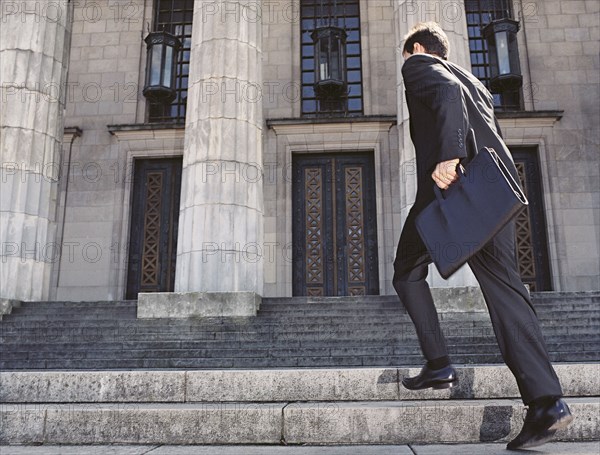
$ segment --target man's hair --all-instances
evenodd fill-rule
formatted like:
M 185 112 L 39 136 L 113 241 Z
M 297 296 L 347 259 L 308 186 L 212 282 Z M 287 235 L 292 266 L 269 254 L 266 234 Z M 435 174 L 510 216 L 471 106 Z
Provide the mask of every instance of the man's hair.
M 447 36 L 438 23 L 434 22 L 423 22 L 415 25 L 405 37 L 405 41 L 403 51 L 409 54 L 413 54 L 415 42 L 421 44 L 429 54 L 435 55 L 445 60 L 448 58 L 449 52 L 449 42 Z

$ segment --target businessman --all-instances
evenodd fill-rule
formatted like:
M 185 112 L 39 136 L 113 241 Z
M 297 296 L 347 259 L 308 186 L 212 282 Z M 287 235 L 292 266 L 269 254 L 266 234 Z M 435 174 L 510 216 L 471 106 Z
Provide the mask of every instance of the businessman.
M 444 191 L 457 180 L 457 164 L 468 161 L 478 152 L 473 145 L 473 133 L 479 147 L 485 146 L 494 148 L 516 179 L 517 173 L 510 153 L 503 141 L 494 113 L 492 96 L 479 80 L 466 70 L 447 61 L 449 49 L 447 36 L 438 24 L 430 22 L 415 25 L 406 37 L 403 52 L 405 60 L 402 70 L 410 119 L 410 132 L 416 153 L 418 186 L 416 199 L 403 228 L 395 259 L 393 285 L 414 324 L 426 362 L 419 375 L 403 379 L 403 385 L 410 390 L 453 387 L 459 379 L 450 361 L 429 286 L 426 280 L 431 259 L 415 227 L 415 218 L 424 207 L 435 198 L 434 184 Z M 541 445 L 551 439 L 556 431 L 569 425 L 573 418 L 566 403 L 562 399 L 561 386 L 549 359 L 536 314 L 527 291 L 520 278 L 515 257 L 515 227 L 512 221 L 467 262 L 481 287 L 503 358 L 515 377 L 523 400 L 528 409 L 523 428 L 518 436 L 508 444 L 507 449 L 519 449 Z

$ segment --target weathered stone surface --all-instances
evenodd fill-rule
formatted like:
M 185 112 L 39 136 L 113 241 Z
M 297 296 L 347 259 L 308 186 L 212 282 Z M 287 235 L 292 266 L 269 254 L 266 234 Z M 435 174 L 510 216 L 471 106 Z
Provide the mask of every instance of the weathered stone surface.
M 418 374 L 419 368 L 376 368 L 229 370 L 174 371 L 25 372 L 0 372 L 0 402 L 8 403 L 31 402 L 45 403 L 52 402 L 233 402 L 338 401 L 428 400 L 518 398 L 519 394 L 515 379 L 506 366 L 491 365 L 487 366 L 458 367 L 459 383 L 454 389 L 411 391 L 401 385 L 402 378 Z M 568 397 L 591 397 L 600 395 L 600 364 L 556 364 L 555 368 L 563 386 L 564 395 Z
M 185 398 L 185 372 L 172 371 L 73 371 L 71 372 L 22 372 L 0 373 L 0 402 L 8 403 L 15 402 L 39 402 L 43 403 L 64 402 L 78 403 L 87 402 L 183 402 Z
M 455 442 L 480 441 L 480 430 L 488 433 L 488 440 L 494 440 L 506 437 L 510 430 L 510 420 L 515 402 L 507 400 L 488 402 L 484 405 L 474 402 L 382 402 L 376 403 L 362 402 L 340 403 L 300 403 L 289 405 L 284 409 L 285 423 L 285 437 L 288 443 L 310 443 L 339 442 L 344 441 L 348 443 L 384 443 Z
M 288 369 L 246 370 L 191 371 L 187 373 L 186 401 L 292 401 L 329 400 L 392 400 L 398 398 L 397 369 L 383 369 L 359 368 L 357 369 Z
M 181 201 L 175 287 L 176 292 L 211 292 L 248 291 L 263 294 L 263 267 L 261 259 L 263 244 L 262 134 L 263 113 L 261 96 L 256 97 L 256 87 L 260 89 L 262 82 L 262 23 L 260 14 L 252 21 L 232 15 L 207 14 L 205 0 L 196 0 L 190 60 L 190 72 L 182 178 Z M 238 12 L 248 8 L 255 10 L 260 4 L 234 0 L 227 5 Z
M 487 308 L 480 288 L 473 286 L 458 286 L 454 287 L 436 287 L 431 289 L 432 295 L 437 308 L 439 312 L 468 312 L 479 311 L 486 312 Z
M 447 455 L 451 454 L 458 455 L 506 455 L 506 443 L 497 443 L 493 444 L 479 443 L 480 444 L 444 445 L 411 445 L 414 454 L 419 455 Z M 540 450 L 544 455 L 562 455 L 566 454 L 573 455 L 597 455 L 600 451 L 600 442 L 582 442 L 576 443 L 556 442 L 554 443 L 548 443 L 536 451 Z
M 9 404 L 2 403 L 0 406 L 0 443 L 28 444 L 43 443 L 44 431 L 45 405 L 26 405 L 21 403 Z
M 565 394 L 569 396 L 600 396 L 600 364 L 596 363 L 588 364 L 560 364 L 554 365 L 555 369 L 560 380 Z
M 131 444 L 135 443 L 158 444 L 167 442 L 171 444 L 223 444 L 227 443 L 236 444 L 278 443 L 281 437 L 282 411 L 283 404 L 264 404 L 242 403 L 229 404 L 213 403 L 177 405 L 143 404 L 130 403 L 113 405 L 101 404 L 77 405 L 48 405 L 46 421 L 44 442 L 51 444 L 97 444 L 118 443 Z
M 46 17 L 40 2 L 28 0 L 8 5 L 2 16 L 2 26 L 0 30 L 0 84 L 3 89 L 0 123 L 0 164 L 2 176 L 2 194 L 0 208 L 0 239 L 2 243 L 0 275 L 0 297 L 5 299 L 38 300 L 47 298 L 50 291 L 50 276 L 53 259 L 46 249 L 55 241 L 56 187 L 60 172 L 60 143 L 63 135 L 64 85 L 66 79 L 68 51 L 65 47 L 70 27 L 70 11 L 73 4 L 56 2 L 52 5 L 62 13 L 51 20 Z
M 330 443 L 378 443 L 387 444 L 418 443 L 454 443 L 508 441 L 519 432 L 523 424 L 523 406 L 517 400 L 460 401 L 400 402 L 296 403 L 288 405 L 284 410 L 284 437 L 288 443 L 306 443 L 311 444 Z M 557 433 L 556 438 L 560 440 L 588 440 L 597 438 L 600 434 L 599 422 L 600 400 L 593 398 L 568 400 L 572 411 L 577 417 L 568 429 Z
M 72 404 L 4 405 L 2 409 L 2 426 L 0 433 L 2 443 L 94 444 L 278 444 L 282 438 L 288 444 L 375 444 L 500 442 L 509 440 L 519 432 L 523 423 L 524 406 L 517 400 L 500 399 L 496 400 L 408 401 L 374 401 L 282 403 L 210 403 L 182 404 L 102 403 Z M 595 440 L 600 436 L 600 400 L 596 397 L 567 399 L 575 418 L 570 427 L 557 433 L 556 440 L 579 441 Z
M 19 307 L 21 302 L 17 300 L 8 299 L 0 298 L 0 322 L 2 319 L 2 315 L 6 315 L 11 313 L 13 308 Z
M 146 445 L 124 446 L 111 445 L 41 446 L 1 446 L 0 450 L 3 455 L 139 455 L 150 453 L 154 455 L 240 455 L 242 449 L 244 455 L 404 455 L 506 455 L 506 443 L 471 443 L 471 444 L 417 445 L 334 445 L 323 446 L 263 445 L 245 446 L 241 448 L 237 445 L 212 446 L 208 445 L 180 446 L 174 446 L 164 445 L 155 447 Z M 542 449 L 544 454 L 568 455 L 597 455 L 600 451 L 600 442 L 557 442 L 545 444 Z
M 255 316 L 260 306 L 261 297 L 253 292 L 190 292 L 186 293 L 138 293 L 138 318 L 177 318 L 234 316 L 238 317 Z

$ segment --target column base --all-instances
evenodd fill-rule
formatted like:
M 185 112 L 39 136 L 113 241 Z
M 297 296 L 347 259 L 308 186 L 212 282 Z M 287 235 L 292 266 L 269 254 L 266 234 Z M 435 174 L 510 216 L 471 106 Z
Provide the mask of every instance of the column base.
M 13 308 L 15 308 L 20 307 L 21 303 L 21 301 L 12 299 L 0 298 L 0 322 L 2 319 L 3 315 L 7 315 L 11 313 Z
M 431 288 L 432 295 L 437 309 L 440 313 L 467 312 L 486 312 L 487 308 L 480 287 L 471 286 L 465 287 L 446 287 L 448 288 L 437 287 Z
M 480 287 L 474 286 L 467 286 L 463 287 L 432 287 L 431 290 L 436 307 L 440 313 L 467 312 L 488 312 L 487 307 Z M 530 292 L 529 285 L 525 284 L 528 293 Z
M 160 318 L 221 317 L 243 317 L 256 316 L 262 300 L 261 296 L 253 292 L 191 292 L 179 293 L 174 292 L 170 293 L 138 293 L 137 317 L 141 319 Z

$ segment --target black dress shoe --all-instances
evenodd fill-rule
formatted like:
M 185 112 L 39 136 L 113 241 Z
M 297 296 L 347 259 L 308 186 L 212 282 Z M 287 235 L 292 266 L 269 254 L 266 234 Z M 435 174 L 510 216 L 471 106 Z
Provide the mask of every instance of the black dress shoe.
M 441 369 L 435 370 L 429 369 L 427 365 L 425 365 L 417 376 L 402 379 L 402 383 L 405 388 L 412 390 L 420 390 L 429 388 L 440 389 L 450 388 L 456 385 L 458 382 L 457 374 L 454 368 L 450 365 Z
M 566 403 L 561 399 L 557 399 L 549 404 L 541 406 L 531 405 L 528 409 L 523 427 L 518 436 L 507 445 L 507 449 L 512 450 L 524 449 L 538 446 L 550 441 L 557 431 L 566 428 L 574 419 Z

